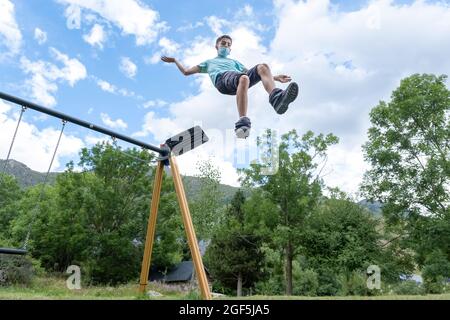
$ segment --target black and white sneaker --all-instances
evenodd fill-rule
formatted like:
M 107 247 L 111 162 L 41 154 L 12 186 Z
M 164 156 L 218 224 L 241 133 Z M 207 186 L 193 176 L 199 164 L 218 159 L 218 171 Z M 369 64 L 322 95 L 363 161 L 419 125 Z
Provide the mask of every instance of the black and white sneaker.
M 297 98 L 299 90 L 298 84 L 292 81 L 285 90 L 279 89 L 277 88 L 273 90 L 269 97 L 269 101 L 275 110 L 279 114 L 283 114 L 287 111 L 289 104 L 293 102 Z
M 250 135 L 251 123 L 250 119 L 247 117 L 242 117 L 236 122 L 235 127 L 235 131 L 237 138 L 244 139 L 245 139 Z

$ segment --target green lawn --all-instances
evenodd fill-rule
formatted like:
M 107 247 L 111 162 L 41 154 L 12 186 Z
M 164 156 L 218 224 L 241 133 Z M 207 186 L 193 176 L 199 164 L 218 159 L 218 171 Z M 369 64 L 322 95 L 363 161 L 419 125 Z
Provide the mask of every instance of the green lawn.
M 29 300 L 68 300 L 72 299 L 81 300 L 134 300 L 169 299 L 173 300 L 188 299 L 198 299 L 198 295 L 194 293 L 187 294 L 160 288 L 153 285 L 149 285 L 148 290 L 154 290 L 164 295 L 160 297 L 151 297 L 139 294 L 137 284 L 128 284 L 115 287 L 99 286 L 82 288 L 81 290 L 69 290 L 66 286 L 65 279 L 55 278 L 36 278 L 29 287 L 18 286 L 6 287 L 0 287 L 0 299 Z M 244 297 L 239 299 L 261 300 L 378 300 L 382 299 L 391 300 L 450 300 L 450 293 L 440 295 L 410 296 L 391 295 L 387 296 L 363 297 L 356 296 L 344 297 L 312 297 L 290 296 L 258 296 Z M 220 297 L 219 299 L 238 299 L 237 297 Z

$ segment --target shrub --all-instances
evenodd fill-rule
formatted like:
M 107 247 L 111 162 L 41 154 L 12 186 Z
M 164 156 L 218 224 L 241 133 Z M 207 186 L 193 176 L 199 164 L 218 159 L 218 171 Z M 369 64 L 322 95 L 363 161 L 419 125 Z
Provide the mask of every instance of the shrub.
M 372 295 L 374 290 L 369 290 L 367 286 L 367 278 L 360 273 L 355 271 L 354 271 L 349 274 L 339 276 L 339 280 L 341 287 L 340 292 L 339 290 L 340 295 L 345 295 L 343 296 L 352 295 L 364 296 L 367 295 Z
M 318 275 L 315 271 L 311 269 L 301 270 L 295 272 L 293 282 L 293 294 L 303 296 L 317 296 L 317 291 L 319 287 Z
M 425 291 L 422 285 L 412 280 L 407 280 L 399 283 L 393 286 L 393 290 L 395 294 L 402 295 L 422 295 L 426 292 Z
M 26 256 L 18 256 L 12 255 L 0 254 L 0 286 L 7 286 L 15 284 L 29 285 L 35 273 L 32 260 Z
M 448 260 L 446 255 L 442 252 L 437 250 L 427 256 L 423 270 L 422 274 L 424 279 L 424 286 L 427 293 L 440 294 L 444 292 L 445 286 L 446 278 L 450 277 L 450 263 Z
M 342 289 L 341 285 L 338 280 L 337 276 L 330 270 L 326 270 L 322 269 L 322 270 L 318 272 L 318 278 L 319 286 L 317 290 L 317 295 L 320 296 L 335 296 Z
M 255 292 L 256 294 L 265 295 L 281 295 L 285 294 L 284 281 L 282 275 L 275 275 L 266 280 L 257 282 L 255 285 Z

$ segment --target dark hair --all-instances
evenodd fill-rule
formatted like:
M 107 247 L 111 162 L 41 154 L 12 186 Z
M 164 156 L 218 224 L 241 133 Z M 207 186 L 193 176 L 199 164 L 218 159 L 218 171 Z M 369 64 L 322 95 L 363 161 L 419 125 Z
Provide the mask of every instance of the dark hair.
M 232 38 L 228 35 L 223 35 L 219 37 L 218 37 L 216 41 L 216 45 L 223 39 L 229 39 L 232 43 Z

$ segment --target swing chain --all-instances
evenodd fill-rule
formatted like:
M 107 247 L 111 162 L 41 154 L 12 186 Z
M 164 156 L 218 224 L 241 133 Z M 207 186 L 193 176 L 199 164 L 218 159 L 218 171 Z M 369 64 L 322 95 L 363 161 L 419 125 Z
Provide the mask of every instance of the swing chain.
M 12 149 L 15 142 L 16 137 L 19 127 L 20 123 L 21 123 L 24 112 L 28 109 L 27 108 L 26 106 L 22 106 L 21 112 L 19 117 L 15 131 L 12 139 L 8 153 L 6 158 L 5 161 L 2 171 L 1 172 L 3 177 L 3 173 L 5 173 Z
M 26 250 L 28 245 L 29 240 L 31 233 L 32 225 L 35 220 L 36 216 L 38 212 L 38 208 L 42 200 L 47 183 L 50 172 L 52 166 L 59 147 L 60 143 L 67 121 L 63 119 L 62 121 L 62 125 L 56 146 L 54 150 L 52 158 L 42 184 L 41 187 L 39 196 L 35 206 L 34 205 L 33 211 L 32 218 L 28 227 L 28 229 L 26 237 L 23 245 L 23 249 Z

